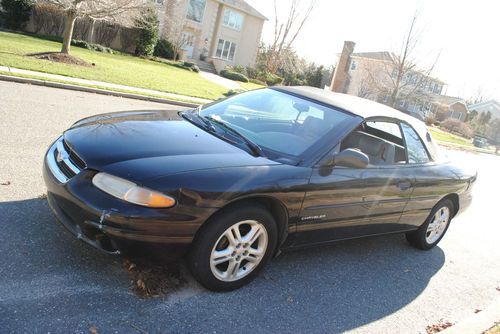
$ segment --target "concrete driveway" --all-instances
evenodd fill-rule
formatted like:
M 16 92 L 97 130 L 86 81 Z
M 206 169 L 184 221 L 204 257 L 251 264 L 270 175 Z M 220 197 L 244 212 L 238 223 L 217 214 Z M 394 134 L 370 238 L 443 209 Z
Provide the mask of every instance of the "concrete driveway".
M 43 154 L 49 143 L 76 120 L 98 113 L 125 110 L 164 109 L 168 106 L 111 97 L 18 84 L 0 82 L 0 333 L 88 333 L 93 325 L 99 333 L 218 333 L 234 332 L 249 333 L 284 332 L 317 333 L 351 332 L 356 333 L 424 333 L 426 326 L 437 323 L 441 320 L 457 322 L 486 307 L 500 295 L 500 254 L 498 205 L 500 159 L 496 156 L 450 152 L 461 163 L 476 166 L 480 173 L 475 190 L 475 200 L 469 211 L 455 219 L 448 233 L 439 246 L 428 252 L 419 251 L 408 246 L 403 235 L 396 235 L 343 242 L 331 246 L 284 254 L 271 262 L 262 275 L 248 286 L 230 293 L 211 293 L 201 288 L 187 276 L 188 284 L 171 296 L 143 300 L 129 290 L 130 281 L 121 259 L 107 256 L 79 242 L 56 223 L 42 195 L 45 191 L 41 173 Z

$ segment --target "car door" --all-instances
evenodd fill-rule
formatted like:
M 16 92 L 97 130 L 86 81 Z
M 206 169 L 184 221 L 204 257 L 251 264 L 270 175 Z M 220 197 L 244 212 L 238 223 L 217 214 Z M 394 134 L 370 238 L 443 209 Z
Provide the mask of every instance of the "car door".
M 395 144 L 401 153 L 398 162 L 395 156 L 393 161 L 372 163 L 366 168 L 356 168 L 336 166 L 332 167 L 314 167 L 311 175 L 309 190 L 306 192 L 294 242 L 296 246 L 307 244 L 328 242 L 333 240 L 346 239 L 360 236 L 394 232 L 404 230 L 405 226 L 398 225 L 402 213 L 411 195 L 414 179 L 410 169 L 401 167 L 407 163 L 403 146 Z M 348 140 L 346 138 L 336 150 L 342 150 L 349 147 L 343 144 Z M 394 123 L 390 125 L 399 130 L 399 124 Z M 385 133 L 386 138 L 393 138 L 394 142 L 398 140 Z M 375 136 L 374 140 L 384 140 Z M 379 135 L 383 132 L 372 131 Z M 402 142 L 401 132 L 398 139 Z M 372 157 L 375 162 L 377 157 Z M 347 138 L 352 137 L 352 133 Z

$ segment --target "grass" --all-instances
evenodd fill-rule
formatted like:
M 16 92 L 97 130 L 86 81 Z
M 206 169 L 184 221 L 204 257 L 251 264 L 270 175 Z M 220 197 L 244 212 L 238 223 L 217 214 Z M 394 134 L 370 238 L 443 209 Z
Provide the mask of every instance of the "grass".
M 239 83 L 240 85 L 243 90 L 254 90 L 256 89 L 263 88 L 266 87 L 258 84 L 257 84 L 249 82 L 248 83 L 240 82 Z
M 444 131 L 432 128 L 429 128 L 430 131 L 432 136 L 435 140 L 455 144 L 472 147 L 473 146 L 470 140 L 450 133 L 444 132 Z
M 172 97 L 168 97 L 158 94 L 154 94 L 143 92 L 136 91 L 132 90 L 121 89 L 108 87 L 104 87 L 99 85 L 95 85 L 80 83 L 75 83 L 63 80 L 58 80 L 58 79 L 42 77 L 35 75 L 30 75 L 22 73 L 15 73 L 3 71 L 0 70 L 0 75 L 5 75 L 22 78 L 34 79 L 46 81 L 50 82 L 68 84 L 81 87 L 101 89 L 102 90 L 114 92 L 133 94 L 144 96 L 164 99 L 169 100 L 192 103 L 197 104 L 191 100 L 179 98 Z
M 110 54 L 98 52 L 76 47 L 71 47 L 71 54 L 96 65 L 92 67 L 85 67 L 41 60 L 26 56 L 27 53 L 54 52 L 60 51 L 61 43 L 46 40 L 26 35 L 0 31 L 0 65 L 13 67 L 36 71 L 92 80 L 125 85 L 214 100 L 222 96 L 228 89 L 205 79 L 196 73 L 165 64 L 136 57 L 126 54 Z

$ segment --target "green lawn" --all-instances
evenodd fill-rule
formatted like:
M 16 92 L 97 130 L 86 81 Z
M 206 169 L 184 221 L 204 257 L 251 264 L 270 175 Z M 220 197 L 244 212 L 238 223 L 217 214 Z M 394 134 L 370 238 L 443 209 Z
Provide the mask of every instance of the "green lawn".
M 61 45 L 60 43 L 24 35 L 0 31 L 0 65 L 68 76 L 125 85 L 214 100 L 222 96 L 228 89 L 202 78 L 199 74 L 157 62 L 147 60 L 125 54 L 107 54 L 76 47 L 71 47 L 71 54 L 95 65 L 94 67 L 85 67 L 40 60 L 25 56 L 30 53 L 60 51 Z
M 450 133 L 444 132 L 444 131 L 431 128 L 429 128 L 429 132 L 430 131 L 432 136 L 435 140 L 457 144 L 467 146 L 473 146 L 470 140 Z

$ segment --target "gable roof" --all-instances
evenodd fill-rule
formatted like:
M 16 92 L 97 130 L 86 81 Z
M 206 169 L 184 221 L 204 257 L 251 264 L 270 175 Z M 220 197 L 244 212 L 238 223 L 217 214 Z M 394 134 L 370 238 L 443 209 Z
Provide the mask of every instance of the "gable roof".
M 442 95 L 433 94 L 432 99 L 433 101 L 443 105 L 450 106 L 456 103 L 460 103 L 466 106 L 466 102 L 461 98 L 457 97 Z
M 385 51 L 380 51 L 376 52 L 370 52 L 354 53 L 350 56 L 355 57 L 357 57 L 373 59 L 378 60 L 391 60 L 395 57 L 394 56 L 391 52 Z
M 479 112 L 486 112 L 490 111 L 493 117 L 500 118 L 500 103 L 495 100 L 487 100 L 489 101 L 484 101 L 479 103 L 473 104 L 472 104 L 468 106 L 469 110 L 475 110 Z
M 261 19 L 264 20 L 268 20 L 268 18 L 262 14 L 246 2 L 247 1 L 241 0 L 218 0 L 218 2 L 233 7 L 242 11 L 248 14 Z

